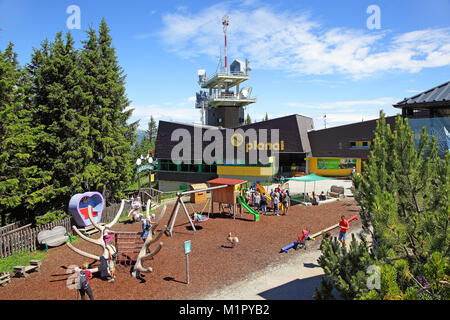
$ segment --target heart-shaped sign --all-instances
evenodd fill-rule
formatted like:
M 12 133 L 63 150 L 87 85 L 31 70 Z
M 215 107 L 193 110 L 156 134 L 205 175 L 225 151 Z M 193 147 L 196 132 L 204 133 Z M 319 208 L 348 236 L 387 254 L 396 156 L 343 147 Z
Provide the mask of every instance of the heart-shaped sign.
M 104 200 L 101 194 L 97 192 L 87 192 L 82 194 L 76 194 L 70 199 L 69 206 L 69 212 L 72 216 L 77 226 L 83 227 L 91 225 L 91 221 L 89 219 L 88 211 L 88 207 L 92 207 L 92 214 L 95 222 L 99 223 L 101 219 L 102 212 L 104 205 Z
M 40 232 L 39 233 L 37 239 L 39 244 L 47 244 L 48 246 L 52 246 L 52 247 L 61 245 L 61 244 L 65 243 L 68 238 L 68 235 L 66 235 L 66 228 L 62 226 L 57 226 L 50 230 L 44 230 Z

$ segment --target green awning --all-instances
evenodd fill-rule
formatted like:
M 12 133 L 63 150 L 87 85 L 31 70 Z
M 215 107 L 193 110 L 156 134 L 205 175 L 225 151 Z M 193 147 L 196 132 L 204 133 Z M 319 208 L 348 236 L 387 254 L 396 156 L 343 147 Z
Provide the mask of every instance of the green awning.
M 331 180 L 334 178 L 331 178 L 319 176 L 315 174 L 310 174 L 305 176 L 299 177 L 289 178 L 285 178 L 282 180 L 292 180 L 297 181 L 310 182 L 324 180 Z

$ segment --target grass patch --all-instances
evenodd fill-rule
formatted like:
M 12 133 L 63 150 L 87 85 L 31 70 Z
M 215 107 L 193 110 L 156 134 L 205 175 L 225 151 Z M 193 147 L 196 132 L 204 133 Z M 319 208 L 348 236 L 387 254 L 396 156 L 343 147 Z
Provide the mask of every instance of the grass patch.
M 0 271 L 9 272 L 13 272 L 14 266 L 24 266 L 29 265 L 29 261 L 35 259 L 40 260 L 44 259 L 48 254 L 44 251 L 38 251 L 40 250 L 32 252 L 26 251 L 19 252 L 12 255 L 6 258 L 0 259 Z
M 141 188 L 148 188 L 149 186 L 149 179 L 148 175 L 141 177 Z M 129 186 L 128 186 L 127 190 L 137 190 L 138 188 L 138 184 L 137 179 L 134 183 Z M 157 186 L 157 182 L 153 181 L 155 182 L 152 182 L 152 188 L 156 188 Z

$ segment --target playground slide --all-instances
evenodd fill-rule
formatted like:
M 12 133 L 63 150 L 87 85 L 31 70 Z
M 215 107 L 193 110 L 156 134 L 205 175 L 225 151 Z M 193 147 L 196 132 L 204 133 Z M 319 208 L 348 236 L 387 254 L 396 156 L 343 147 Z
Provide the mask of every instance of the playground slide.
M 265 188 L 261 185 L 257 185 L 257 189 L 260 193 L 265 194 L 268 200 L 271 201 L 272 201 L 272 200 L 271 196 L 267 193 L 266 194 Z M 279 210 L 282 211 L 283 209 L 283 205 L 280 201 L 279 203 Z
M 245 201 L 245 200 L 241 195 L 240 197 L 239 195 L 238 200 L 242 207 L 246 209 L 247 211 L 255 216 L 255 221 L 258 221 L 259 219 L 259 213 L 255 212 Z

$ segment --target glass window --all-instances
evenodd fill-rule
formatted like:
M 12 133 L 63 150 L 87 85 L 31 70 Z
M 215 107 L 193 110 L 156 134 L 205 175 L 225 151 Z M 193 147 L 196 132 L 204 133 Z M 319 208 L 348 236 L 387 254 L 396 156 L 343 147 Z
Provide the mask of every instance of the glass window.
M 170 161 L 168 170 L 171 171 L 177 171 L 177 165 L 175 163 L 171 162 Z
M 169 161 L 167 160 L 159 160 L 159 170 L 161 170 L 165 171 L 169 170 Z

